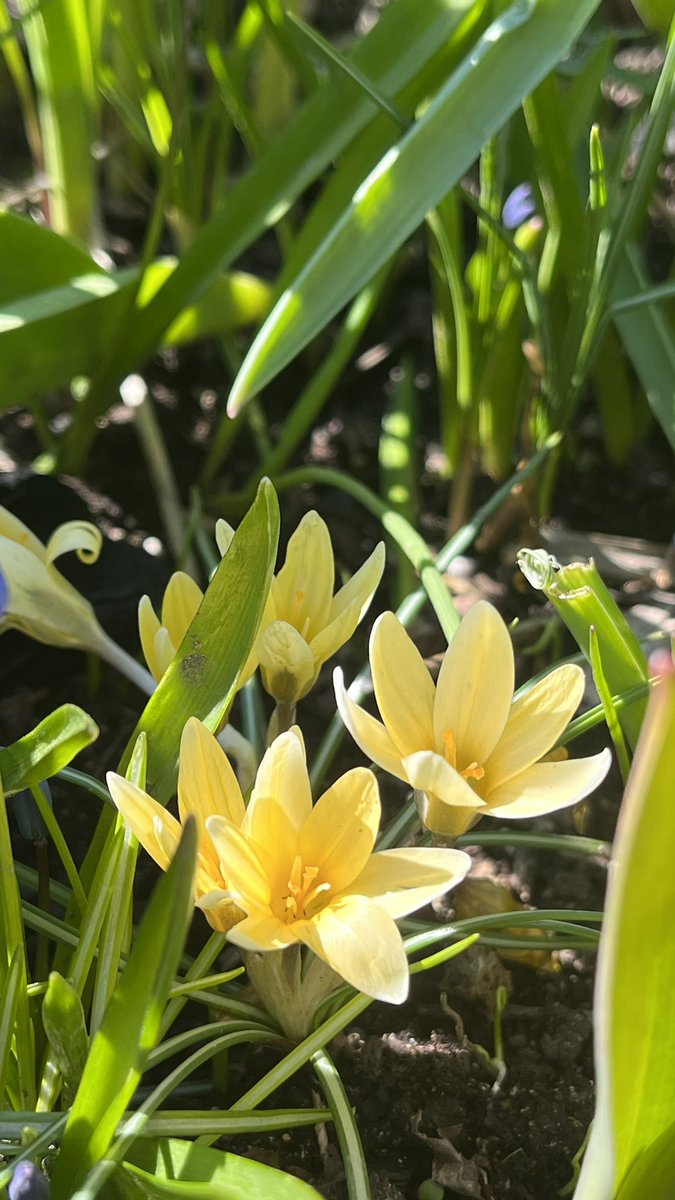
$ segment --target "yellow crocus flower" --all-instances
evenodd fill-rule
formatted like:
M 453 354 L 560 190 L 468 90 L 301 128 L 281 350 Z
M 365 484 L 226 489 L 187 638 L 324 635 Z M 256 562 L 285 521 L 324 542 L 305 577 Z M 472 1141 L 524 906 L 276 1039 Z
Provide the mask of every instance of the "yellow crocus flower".
M 306 695 L 315 683 L 322 665 L 351 637 L 369 605 L 383 573 L 385 555 L 383 543 L 379 543 L 367 560 L 345 585 L 334 596 L 335 565 L 330 537 L 326 524 L 314 510 L 305 515 L 289 540 L 284 565 L 272 582 L 268 605 L 255 646 L 264 687 L 278 703 L 291 706 Z
M 100 652 L 102 642 L 106 637 L 95 616 L 92 606 L 52 565 L 58 556 L 73 550 L 81 561 L 91 563 L 98 558 L 102 541 L 101 533 L 95 526 L 83 521 L 70 521 L 58 527 L 45 545 L 16 517 L 6 509 L 0 507 L 0 570 L 4 577 L 4 604 L 0 619 L 0 628 L 14 628 L 48 645 L 77 647 Z
M 197 718 L 189 718 L 181 737 L 178 782 L 178 820 L 147 793 L 121 776 L 111 772 L 106 775 L 109 791 L 124 820 L 144 848 L 161 868 L 166 870 L 177 849 L 183 825 L 190 815 L 195 817 L 198 829 L 198 851 L 195 881 L 195 904 L 202 909 L 210 925 L 217 931 L 226 932 L 245 914 L 232 903 L 216 849 L 207 829 L 207 820 L 216 813 L 238 827 L 243 821 L 245 808 L 242 792 L 227 757 L 213 736 Z
M 203 599 L 203 592 L 196 582 L 184 572 L 179 571 L 172 574 L 163 596 L 160 617 L 157 616 L 149 596 L 144 595 L 139 602 L 138 619 L 141 647 L 147 664 L 156 682 L 159 682 L 171 663 Z
M 159 618 L 148 595 L 144 595 L 139 602 L 138 615 L 139 634 L 143 656 L 157 684 L 170 665 L 200 607 L 204 594 L 198 584 L 186 572 L 178 571 L 171 575 L 163 596 Z M 216 541 L 222 557 L 226 554 L 235 532 L 223 519 L 216 522 Z M 243 686 L 256 669 L 257 660 L 252 650 L 240 675 L 239 687 Z
M 509 820 L 537 816 L 578 803 L 598 785 L 607 773 L 611 759 L 609 751 L 576 760 L 545 760 L 576 710 L 583 694 L 584 676 L 580 667 L 569 663 L 556 668 L 514 701 L 514 656 L 509 632 L 496 610 L 486 602 L 477 603 L 464 618 L 443 659 L 436 688 L 417 648 L 393 613 L 384 613 L 374 625 L 370 643 L 370 660 L 374 689 L 382 723 L 361 709 L 347 694 L 340 671 L 335 672 L 336 699 L 343 721 L 360 748 L 383 768 L 412 786 L 424 826 L 440 836 L 453 838 L 471 828 L 484 814 Z
M 230 930 L 229 939 L 245 951 L 278 951 L 302 943 L 352 986 L 378 999 L 400 1004 L 407 997 L 409 982 L 408 964 L 395 919 L 415 911 L 454 886 L 466 875 L 471 860 L 461 851 L 436 848 L 405 848 L 372 853 L 381 815 L 377 782 L 371 771 L 360 767 L 345 773 L 313 806 L 302 738 L 296 727 L 276 738 L 263 757 L 245 817 L 240 823 L 224 816 L 209 816 L 205 825 L 214 846 L 232 898 L 247 916 Z

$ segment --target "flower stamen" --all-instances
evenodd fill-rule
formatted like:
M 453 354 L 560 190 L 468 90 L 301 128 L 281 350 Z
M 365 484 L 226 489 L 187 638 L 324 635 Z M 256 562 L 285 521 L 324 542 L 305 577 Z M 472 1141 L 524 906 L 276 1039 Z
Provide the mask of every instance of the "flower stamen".
M 447 729 L 442 733 L 442 738 L 445 748 L 445 757 L 451 767 L 459 773 L 462 778 L 479 781 L 483 779 L 485 775 L 485 769 L 480 766 L 477 761 L 470 762 L 467 767 L 460 769 L 457 764 L 457 749 L 456 740 L 453 730 Z
M 314 886 L 314 882 L 319 872 L 319 868 L 315 866 L 303 867 L 300 856 L 295 855 L 288 882 L 288 892 L 282 897 L 283 909 L 283 919 L 289 923 L 299 919 L 309 919 L 318 908 L 322 907 L 322 903 L 316 905 L 322 894 L 330 890 L 330 883 L 321 883 Z

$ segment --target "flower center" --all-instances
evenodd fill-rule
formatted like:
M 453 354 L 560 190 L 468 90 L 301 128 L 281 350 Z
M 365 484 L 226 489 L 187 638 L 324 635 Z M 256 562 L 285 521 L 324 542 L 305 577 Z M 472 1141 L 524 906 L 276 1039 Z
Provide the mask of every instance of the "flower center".
M 446 729 L 442 735 L 442 739 L 444 746 L 444 756 L 453 769 L 457 771 L 463 779 L 480 781 L 485 776 L 485 769 L 479 765 L 476 761 L 469 763 L 466 767 L 462 768 L 458 767 L 457 754 L 457 748 L 455 736 L 452 730 Z
M 293 862 L 288 883 L 288 892 L 282 897 L 284 910 L 282 919 L 289 923 L 299 919 L 308 919 L 323 907 L 324 901 L 324 893 L 330 890 L 330 883 L 315 883 L 320 868 L 314 866 L 303 867 L 300 856 L 296 855 Z

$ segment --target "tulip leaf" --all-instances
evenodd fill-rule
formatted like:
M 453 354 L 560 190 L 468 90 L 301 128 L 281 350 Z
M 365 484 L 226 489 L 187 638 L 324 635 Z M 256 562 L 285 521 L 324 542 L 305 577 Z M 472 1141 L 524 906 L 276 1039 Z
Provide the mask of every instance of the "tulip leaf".
M 232 416 L 253 395 L 278 374 L 380 268 L 467 171 L 485 145 L 526 97 L 560 60 L 598 6 L 599 0 L 580 0 L 571 6 L 567 0 L 521 0 L 506 7 L 474 45 L 416 122 L 383 155 L 360 186 L 324 241 L 280 298 L 252 346 L 238 376 L 229 401 Z
M 253 1196 L 263 1196 L 268 1200 L 320 1200 L 319 1194 L 308 1184 L 273 1167 L 227 1152 L 219 1151 L 180 1139 L 170 1138 L 151 1143 L 137 1142 L 127 1160 L 117 1172 L 114 1181 L 125 1200 L 165 1200 L 249 1200 Z
M 52 1193 L 54 1200 L 65 1200 L 76 1192 L 90 1170 L 106 1153 L 119 1123 L 138 1085 L 147 1057 L 159 1038 L 162 1014 L 178 967 L 192 910 L 197 838 L 196 826 L 190 819 L 184 828 L 178 850 L 155 889 L 141 924 L 124 972 L 107 1008 L 101 1025 L 94 1038 L 68 1120 L 52 1175 Z
M 69 384 L 75 375 L 89 376 L 99 368 L 133 299 L 140 275 L 138 266 L 106 274 L 86 253 L 52 232 L 16 215 L 0 214 L 0 258 L 10 266 L 0 283 L 0 381 L 7 404 L 27 403 L 35 396 Z M 258 325 L 270 308 L 271 290 L 268 284 L 245 272 L 217 273 L 201 296 L 181 312 L 164 337 L 165 344 L 175 345 L 250 324 Z M 176 258 L 166 257 L 151 263 L 144 275 L 137 300 L 141 310 L 165 284 L 176 267 Z
M 675 775 L 675 672 L 670 664 L 653 691 L 620 813 L 609 878 L 605 916 L 600 945 L 594 1011 L 597 1100 L 593 1129 L 574 1200 L 671 1200 L 675 1161 L 675 1024 L 672 1019 L 672 998 L 675 993 L 675 947 L 672 930 L 675 901 L 675 874 L 672 867 L 675 844 L 675 806 L 672 802 L 672 782 Z
M 251 648 L 261 619 L 274 568 L 279 532 L 278 502 L 272 484 L 266 479 L 260 483 L 255 501 L 240 525 L 229 548 L 212 577 L 203 601 L 175 657 L 141 716 L 120 766 L 120 774 L 124 772 L 137 737 L 143 732 L 147 735 L 147 789 L 158 801 L 166 803 L 174 792 L 180 739 L 185 724 L 190 716 L 198 716 L 211 731 L 217 729 L 233 698 L 237 680 Z
M 268 228 L 275 225 L 307 187 L 314 182 L 331 163 L 337 160 L 352 140 L 380 114 L 370 97 L 342 73 L 334 74 L 314 92 L 227 196 L 227 202 L 200 230 L 183 255 L 177 269 L 134 324 L 125 351 L 127 369 L 149 355 L 165 329 L 188 301 Z M 466 21 L 472 22 L 476 0 L 391 0 L 371 31 L 355 45 L 348 58 L 385 96 L 394 99 L 436 60 Z
M 82 749 L 96 740 L 100 731 L 90 716 L 74 704 L 65 704 L 53 711 L 29 733 L 8 747 L 0 749 L 0 771 L 6 795 L 33 786 L 54 775 L 69 764 Z

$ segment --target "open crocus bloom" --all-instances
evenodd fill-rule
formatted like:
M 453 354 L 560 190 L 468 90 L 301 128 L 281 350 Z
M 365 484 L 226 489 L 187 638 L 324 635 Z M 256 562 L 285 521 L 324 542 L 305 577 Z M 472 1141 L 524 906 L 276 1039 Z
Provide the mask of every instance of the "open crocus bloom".
M 462 851 L 436 848 L 397 849 L 372 854 L 380 818 L 378 785 L 371 771 L 359 767 L 344 774 L 313 806 L 303 744 L 296 727 L 275 739 L 261 763 L 244 820 L 240 824 L 224 816 L 209 816 L 205 824 L 227 878 L 230 895 L 247 916 L 229 931 L 229 939 L 246 951 L 276 951 L 302 943 L 352 986 L 376 998 L 400 1004 L 407 996 L 409 980 L 407 960 L 395 920 L 417 910 L 461 881 L 471 861 Z
M 74 550 L 81 561 L 91 563 L 97 559 L 102 543 L 101 533 L 95 526 L 83 521 L 70 521 L 58 527 L 45 545 L 14 515 L 0 506 L 0 570 L 3 580 L 2 590 L 3 600 L 0 616 L 0 629 L 15 628 L 39 641 L 50 645 L 81 648 L 109 657 L 109 640 L 97 620 L 91 605 L 53 566 L 56 557 Z
M 195 817 L 198 829 L 198 851 L 195 881 L 195 904 L 202 909 L 211 926 L 221 932 L 227 932 L 243 915 L 230 898 L 218 855 L 207 829 L 207 819 L 216 813 L 237 827 L 243 822 L 245 807 L 239 784 L 226 756 L 216 740 L 197 718 L 189 718 L 181 737 L 178 783 L 178 805 L 180 821 L 140 788 L 115 773 L 108 773 L 107 780 L 110 793 L 125 822 L 131 829 L 141 844 L 162 869 L 166 870 L 178 847 L 182 825 L 190 815 Z
M 314 510 L 305 515 L 289 540 L 284 565 L 272 583 L 269 602 L 256 644 L 264 688 L 280 703 L 293 704 L 307 694 L 317 679 L 321 666 L 351 637 L 369 605 L 383 573 L 385 556 L 384 544 L 380 543 L 362 566 L 334 596 L 335 565 L 330 537 L 326 524 Z
M 341 672 L 335 671 L 336 698 L 342 719 L 360 748 L 383 768 L 412 786 L 424 825 L 437 835 L 453 838 L 466 831 L 484 815 L 510 819 L 538 816 L 579 802 L 605 778 L 611 760 L 609 751 L 577 760 L 545 760 L 575 712 L 583 693 L 583 673 L 580 667 L 568 664 L 557 667 L 514 702 L 514 656 L 507 628 L 494 607 L 481 601 L 465 616 L 444 657 L 436 687 L 417 649 L 393 613 L 384 613 L 374 625 L 370 645 L 370 661 L 375 694 L 383 723 L 379 722 L 354 703 L 345 690 Z

